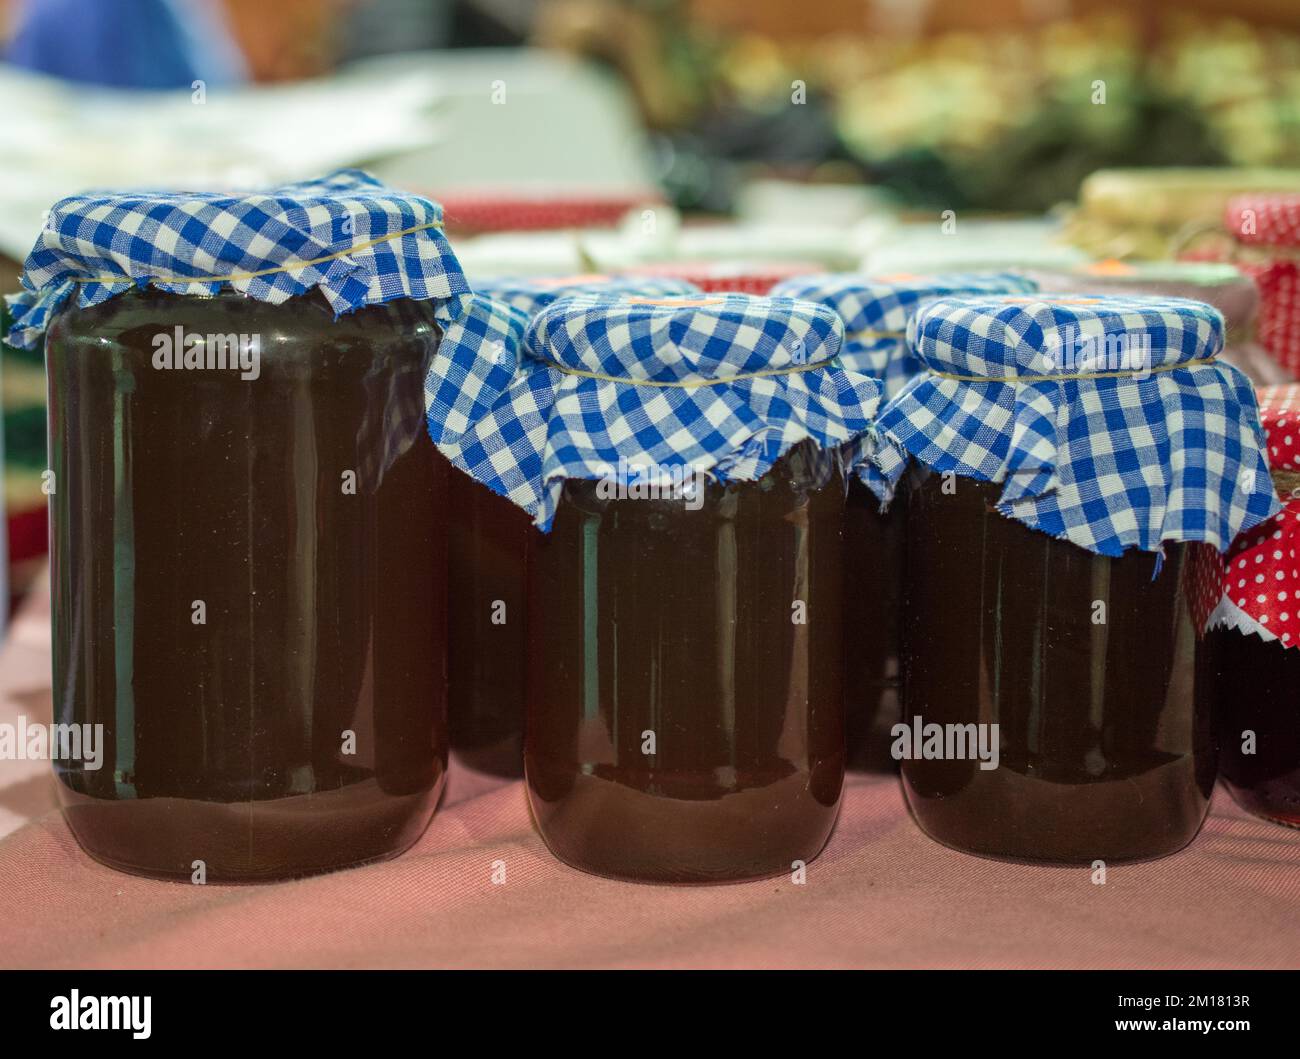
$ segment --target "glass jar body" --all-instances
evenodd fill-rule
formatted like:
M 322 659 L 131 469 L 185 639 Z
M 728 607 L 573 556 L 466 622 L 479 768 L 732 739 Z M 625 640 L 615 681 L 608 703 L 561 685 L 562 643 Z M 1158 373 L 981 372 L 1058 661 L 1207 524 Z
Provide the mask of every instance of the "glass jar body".
M 721 882 L 783 873 L 819 854 L 838 811 L 844 771 L 842 679 L 842 551 L 844 484 L 832 462 L 805 443 L 791 452 L 758 482 L 702 485 L 702 500 L 601 498 L 599 482 L 567 481 L 551 534 L 539 543 L 530 579 L 526 777 L 534 817 L 551 851 L 572 866 L 603 875 L 653 882 Z
M 446 775 L 446 466 L 423 429 L 423 375 L 439 340 L 430 305 L 404 300 L 339 317 L 314 293 L 274 306 L 230 292 L 199 299 L 145 290 L 59 315 L 47 336 L 51 454 L 57 489 L 51 500 L 51 563 L 56 720 L 104 726 L 102 767 L 55 762 L 66 818 L 85 850 L 112 867 L 156 876 L 238 881 L 291 877 L 395 855 L 415 841 L 429 821 Z
M 526 512 L 469 476 L 453 469 L 450 482 L 451 504 L 449 597 L 452 608 L 449 625 L 449 713 L 451 748 L 460 762 L 480 772 L 515 778 L 523 775 L 523 740 L 525 705 L 525 595 L 530 558 L 540 535 Z
M 1194 837 L 1206 814 L 1216 770 L 1211 721 L 1211 684 L 1187 602 L 1192 563 L 1209 557 L 1204 545 L 1169 545 L 1160 575 L 1153 579 L 1155 556 L 1133 551 L 1112 559 L 1037 532 L 994 510 L 1002 485 L 932 474 L 913 484 L 909 498 L 907 568 L 903 608 L 904 723 L 908 726 L 901 769 L 908 802 L 919 824 L 936 840 L 966 852 L 1039 861 L 1080 863 L 1155 857 L 1178 851 Z
M 1254 814 L 1291 827 L 1300 827 L 1300 707 L 1295 690 L 1300 682 L 1300 652 L 1232 629 L 1218 629 L 1208 634 L 1219 670 L 1216 712 L 1221 758 L 1221 775 L 1238 804 Z
M 847 762 L 850 770 L 893 771 L 897 764 L 889 757 L 890 731 L 901 718 L 901 678 L 899 662 L 899 626 L 906 543 L 906 488 L 900 488 L 888 509 L 882 512 L 878 498 L 856 477 L 850 482 L 845 515 L 845 567 L 846 577 L 844 643 Z

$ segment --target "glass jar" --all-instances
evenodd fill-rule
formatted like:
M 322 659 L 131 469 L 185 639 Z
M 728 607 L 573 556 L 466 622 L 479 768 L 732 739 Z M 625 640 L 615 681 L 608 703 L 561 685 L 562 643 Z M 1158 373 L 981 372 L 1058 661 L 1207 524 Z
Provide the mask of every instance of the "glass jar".
M 295 876 L 392 856 L 412 844 L 427 826 L 445 779 L 447 468 L 423 426 L 424 375 L 439 340 L 431 303 L 400 299 L 340 316 L 314 291 L 275 306 L 228 290 L 203 299 L 144 289 L 57 315 L 47 335 L 51 460 L 57 486 L 50 500 L 55 709 L 58 721 L 104 725 L 105 758 L 99 770 L 63 761 L 55 767 L 67 819 L 80 844 L 95 858 L 122 870 L 169 877 L 237 881 Z M 258 344 L 261 361 L 248 371 L 212 365 L 224 335 L 245 353 Z M 187 335 L 200 336 L 196 365 L 183 366 Z
M 554 854 L 572 866 L 604 875 L 659 882 L 715 882 L 773 875 L 815 857 L 829 837 L 838 809 L 845 766 L 841 678 L 844 481 L 831 460 L 804 441 L 756 482 L 704 485 L 702 504 L 676 499 L 601 498 L 599 481 L 566 481 L 551 533 L 538 544 L 530 583 L 526 770 L 529 799 L 541 834 Z
M 1216 715 L 1219 738 L 1221 777 L 1237 802 L 1251 813 L 1287 826 L 1300 828 L 1300 725 L 1297 721 L 1296 687 L 1300 679 L 1300 653 L 1276 641 L 1269 642 L 1233 629 L 1217 629 L 1209 634 L 1220 672 Z
M 851 478 L 846 508 L 845 695 L 848 766 L 855 770 L 894 771 L 896 764 L 889 756 L 891 730 L 901 717 L 901 681 L 899 665 L 899 617 L 905 545 L 905 494 L 902 490 L 883 511 L 881 501 L 856 475 Z M 830 308 L 843 320 L 846 336 L 840 363 L 880 380 L 885 397 L 894 397 L 921 368 L 908 348 L 907 324 L 924 303 L 939 297 L 1000 293 L 1029 293 L 1037 289 L 1033 280 L 1015 273 L 989 272 L 916 274 L 814 273 L 790 278 L 776 285 L 772 294 L 816 301 Z
M 1261 424 L 1267 438 L 1272 484 L 1283 507 L 1274 518 L 1236 537 L 1223 570 L 1222 591 L 1207 639 L 1217 665 L 1216 718 L 1223 781 L 1238 803 L 1253 814 L 1286 826 L 1300 827 L 1300 714 L 1296 692 L 1300 675 L 1300 565 L 1300 432 L 1295 429 L 1300 411 L 1300 384 L 1258 388 Z
M 844 688 L 847 760 L 849 769 L 892 772 L 897 766 L 889 756 L 890 731 L 901 717 L 900 614 L 906 540 L 906 494 L 902 490 L 886 511 L 880 511 L 880 501 L 856 475 L 850 479 L 845 514 Z
M 449 597 L 452 609 L 449 631 L 449 713 L 451 748 L 460 762 L 480 772 L 514 779 L 523 775 L 525 599 L 528 566 L 539 533 L 526 512 L 468 475 L 454 470 L 450 482 L 450 552 Z M 475 278 L 475 291 L 533 316 L 562 297 L 595 293 L 654 297 L 699 293 L 692 285 L 678 280 L 616 275 L 585 274 L 556 276 L 504 276 Z M 516 660 L 503 666 L 502 659 Z
M 929 473 L 910 490 L 902 639 L 907 737 L 912 753 L 901 762 L 908 805 L 922 828 L 937 841 L 964 851 L 1003 857 L 1081 863 L 1154 857 L 1175 852 L 1194 838 L 1207 812 L 1216 766 L 1211 726 L 1212 683 L 1197 653 L 1196 629 L 1186 591 L 1193 563 L 1218 560 L 1210 544 L 1169 544 L 1159 576 L 1153 578 L 1155 556 L 1135 551 L 1113 559 L 1031 529 L 995 510 L 1003 485 Z M 964 727 L 953 734 L 982 739 L 981 749 L 996 750 L 995 768 L 984 768 L 978 754 L 926 756 L 917 753 L 932 725 Z
M 467 475 L 453 469 L 450 482 L 449 669 L 449 711 L 451 747 L 459 760 L 473 769 L 499 776 L 522 777 L 525 699 L 525 605 L 528 568 L 538 533 L 526 512 Z

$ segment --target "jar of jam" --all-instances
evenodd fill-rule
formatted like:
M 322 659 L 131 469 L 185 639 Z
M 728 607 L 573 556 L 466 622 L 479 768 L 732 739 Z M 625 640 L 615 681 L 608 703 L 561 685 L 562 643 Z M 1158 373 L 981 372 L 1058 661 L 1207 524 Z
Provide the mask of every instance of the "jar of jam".
M 880 435 L 916 461 L 907 511 L 907 568 L 902 609 L 903 722 L 893 732 L 909 807 L 927 834 L 948 846 L 978 854 L 1069 864 L 1147 858 L 1175 852 L 1194 837 L 1205 815 L 1215 775 L 1210 678 L 1196 645 L 1214 601 L 1197 587 L 1216 584 L 1217 551 L 1274 512 L 1252 391 L 1239 371 L 1219 361 L 1223 320 L 1211 306 L 1179 298 L 1041 296 L 944 298 L 923 308 L 913 322 L 913 348 L 926 370 L 880 413 Z
M 851 476 L 845 516 L 846 631 L 844 684 L 848 759 L 850 768 L 888 770 L 896 765 L 889 756 L 889 731 L 900 718 L 899 618 L 904 574 L 906 491 L 902 489 L 887 508 L 861 478 Z M 806 299 L 826 305 L 841 317 L 847 334 L 840 361 L 881 381 L 886 398 L 894 396 L 921 367 L 908 350 L 906 326 L 921 304 L 938 297 L 984 293 L 1028 293 L 1037 289 L 1033 281 L 1012 273 L 879 274 L 825 273 L 788 278 L 773 289 L 773 295 Z M 868 436 L 853 461 L 862 467 L 872 440 Z
M 453 473 L 450 480 L 450 546 L 449 589 L 452 611 L 449 627 L 449 725 L 452 750 L 461 762 L 479 771 L 510 777 L 523 776 L 524 665 L 502 665 L 501 659 L 524 659 L 526 639 L 525 584 L 529 562 L 539 535 L 526 511 L 465 473 Z M 474 279 L 475 291 L 530 317 L 560 298 L 586 292 L 648 296 L 696 294 L 692 285 L 678 280 L 591 274 L 563 276 L 505 276 Z
M 1238 803 L 1254 814 L 1293 827 L 1300 827 L 1300 723 L 1297 719 L 1296 689 L 1300 674 L 1300 607 L 1297 553 L 1300 548 L 1300 433 L 1293 432 L 1300 421 L 1300 384 L 1264 388 L 1259 392 L 1261 420 L 1267 437 L 1274 484 L 1284 502 L 1282 511 L 1273 519 L 1237 537 L 1224 568 L 1222 600 L 1211 621 L 1210 639 L 1217 668 L 1216 702 L 1222 778 Z
M 28 345 L 45 336 L 50 412 L 53 656 L 56 718 L 102 731 L 103 760 L 57 760 L 55 769 L 67 821 L 82 847 L 98 860 L 125 871 L 199 881 L 250 881 L 301 875 L 396 855 L 419 838 L 433 812 L 445 779 L 447 468 L 425 429 L 424 383 L 442 333 L 464 306 L 466 286 L 439 231 L 436 205 L 386 188 L 362 173 L 345 173 L 260 194 L 122 194 L 76 197 L 59 202 L 27 264 L 13 335 Z
M 545 535 L 534 548 L 528 583 L 526 781 L 535 820 L 551 851 L 574 867 L 609 876 L 655 882 L 709 882 L 759 877 L 792 870 L 821 851 L 837 814 L 844 764 L 841 686 L 842 616 L 843 448 L 869 427 L 880 386 L 836 363 L 843 329 L 832 312 L 813 303 L 730 294 L 713 297 L 654 299 L 583 295 L 558 301 L 531 321 L 523 367 L 494 410 L 463 442 L 510 427 L 510 414 L 541 417 L 529 487 L 513 490 L 500 478 L 502 461 L 470 467 L 472 474 L 528 509 Z

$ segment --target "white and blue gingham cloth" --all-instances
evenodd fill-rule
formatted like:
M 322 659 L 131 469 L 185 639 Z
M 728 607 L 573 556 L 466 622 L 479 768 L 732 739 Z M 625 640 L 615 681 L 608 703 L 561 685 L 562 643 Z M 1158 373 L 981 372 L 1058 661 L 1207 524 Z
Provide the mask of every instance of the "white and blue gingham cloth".
M 455 465 L 530 513 L 539 527 L 549 529 L 565 479 L 606 479 L 621 466 L 644 467 L 644 481 L 659 483 L 671 468 L 686 468 L 721 482 L 757 480 L 794 445 L 809 438 L 822 450 L 838 450 L 868 429 L 881 395 L 878 381 L 838 364 L 843 332 L 838 316 L 821 305 L 789 299 L 726 294 L 664 299 L 642 299 L 603 294 L 581 294 L 555 301 L 528 324 L 517 375 L 464 431 L 434 437 Z M 473 365 L 440 365 L 429 377 L 430 394 L 463 386 L 459 379 L 474 373 Z
M 358 170 L 340 170 L 326 177 L 257 192 L 96 192 L 70 197 L 57 202 L 23 268 L 23 291 L 10 300 L 14 318 L 9 341 L 26 348 L 39 344 L 54 314 L 66 304 L 93 306 L 132 289 L 147 286 L 182 295 L 207 296 L 227 287 L 273 305 L 318 289 L 337 315 L 402 298 L 431 301 L 442 333 L 437 356 L 444 363 L 475 365 L 463 392 L 446 396 L 438 407 L 461 421 L 478 413 L 482 379 L 493 396 L 515 373 L 514 357 L 525 320 L 517 311 L 471 289 L 442 230 L 442 207 L 426 199 L 394 189 Z
M 511 275 L 475 277 L 471 281 L 475 291 L 526 313 L 530 318 L 559 298 L 586 293 L 600 293 L 652 297 L 666 297 L 699 293 L 699 289 L 693 284 L 676 278 L 622 274 L 592 274 L 563 276 L 517 276 Z
M 770 294 L 820 302 L 835 311 L 844 322 L 846 337 L 842 361 L 883 381 L 885 399 L 893 397 L 922 367 L 911 353 L 907 340 L 907 326 L 917 309 L 928 300 L 941 297 L 1002 293 L 1018 294 L 1035 292 L 1039 287 L 1032 279 L 1012 273 L 953 273 L 928 275 L 898 274 L 874 276 L 856 273 L 830 273 L 796 277 L 777 284 Z
M 876 425 L 882 445 L 857 472 L 886 501 L 910 456 L 931 469 L 1003 484 L 998 510 L 1030 527 L 1104 555 L 1118 556 L 1131 547 L 1158 553 L 1164 541 L 1205 541 L 1224 551 L 1238 533 L 1273 515 L 1279 507 L 1268 470 L 1254 392 L 1242 372 L 1215 359 L 1223 344 L 1223 319 L 1210 305 L 1178 298 L 1044 295 L 1040 297 L 991 296 L 941 299 L 926 304 L 909 325 L 909 342 L 925 369 L 882 409 Z
M 79 307 L 93 306 L 133 288 L 147 286 L 182 295 L 211 295 L 225 286 L 274 305 L 314 289 L 320 291 L 337 315 L 400 298 L 435 301 L 444 331 L 471 311 L 484 316 L 477 331 L 501 330 L 485 299 L 471 306 L 469 285 L 442 231 L 442 207 L 426 199 L 393 189 L 359 170 L 340 170 L 323 178 L 256 192 L 111 191 L 81 194 L 56 202 L 24 266 L 22 292 L 11 299 L 14 318 L 9 340 L 25 348 L 39 344 L 53 314 L 69 301 Z

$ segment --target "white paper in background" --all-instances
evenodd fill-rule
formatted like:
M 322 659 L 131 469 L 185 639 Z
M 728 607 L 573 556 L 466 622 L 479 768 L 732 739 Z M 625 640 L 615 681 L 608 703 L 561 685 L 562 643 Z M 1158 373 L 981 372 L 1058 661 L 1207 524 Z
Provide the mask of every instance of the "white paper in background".
M 0 252 L 22 261 L 38 233 L 46 209 L 60 197 L 98 187 L 218 188 L 256 186 L 318 176 L 338 166 L 363 166 L 392 184 L 437 197 L 440 190 L 518 186 L 620 188 L 654 186 L 654 174 L 645 134 L 628 90 L 616 76 L 583 61 L 530 49 L 459 49 L 388 56 L 354 63 L 329 77 L 287 85 L 208 89 L 205 104 L 193 103 L 190 91 L 132 92 L 70 84 L 0 64 L 0 99 L 4 99 L 6 157 L 0 168 Z
M 281 86 L 210 88 L 200 104 L 189 90 L 145 92 L 76 85 L 0 64 L 0 97 L 5 100 L 5 158 L 0 167 L 0 252 L 21 262 L 34 243 L 48 207 L 59 198 L 92 188 L 143 187 L 196 190 L 261 186 L 317 176 L 332 169 L 431 144 L 438 136 L 436 113 L 441 94 L 433 67 L 378 68 L 366 77 L 342 75 Z

